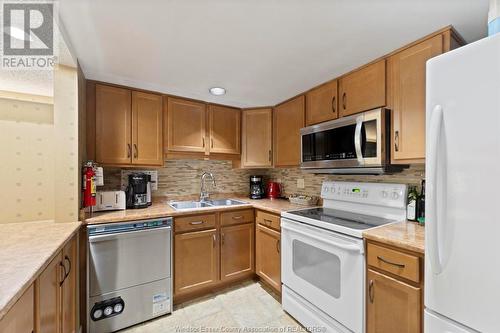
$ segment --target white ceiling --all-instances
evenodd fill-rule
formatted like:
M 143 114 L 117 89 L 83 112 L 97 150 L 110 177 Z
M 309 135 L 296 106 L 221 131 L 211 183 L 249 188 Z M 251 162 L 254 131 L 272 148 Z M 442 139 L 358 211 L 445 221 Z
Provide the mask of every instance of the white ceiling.
M 62 20 L 87 79 L 93 79 L 242 107 L 273 105 L 325 81 L 331 79 L 449 24 L 453 24 L 469 43 L 486 35 L 488 0 L 237 0 L 62 0 L 60 6 Z M 227 88 L 227 95 L 219 97 L 211 96 L 207 90 L 214 85 Z

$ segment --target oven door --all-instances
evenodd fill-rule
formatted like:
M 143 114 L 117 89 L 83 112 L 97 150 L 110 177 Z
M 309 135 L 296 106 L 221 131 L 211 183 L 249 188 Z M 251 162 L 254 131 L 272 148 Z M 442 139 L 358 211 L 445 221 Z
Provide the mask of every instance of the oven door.
M 384 145 L 385 131 L 389 115 L 387 109 L 378 109 L 366 112 L 357 115 L 350 116 L 301 129 L 301 167 L 305 169 L 358 168 L 381 167 L 386 162 Z
M 353 332 L 364 332 L 364 284 L 365 270 L 363 241 L 316 227 L 282 218 L 281 222 L 282 234 L 282 281 L 284 285 Z

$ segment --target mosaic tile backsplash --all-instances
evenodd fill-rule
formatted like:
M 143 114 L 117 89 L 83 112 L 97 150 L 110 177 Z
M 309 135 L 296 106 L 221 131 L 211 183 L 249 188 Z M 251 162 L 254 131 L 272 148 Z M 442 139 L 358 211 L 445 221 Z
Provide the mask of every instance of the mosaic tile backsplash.
M 203 172 L 208 171 L 213 173 L 216 179 L 217 186 L 210 191 L 215 194 L 219 193 L 248 193 L 250 175 L 263 175 L 265 179 L 278 181 L 282 183 L 285 196 L 295 193 L 319 196 L 322 182 L 326 180 L 371 182 L 382 182 L 412 184 L 418 185 L 425 176 L 424 165 L 414 165 L 402 172 L 391 175 L 318 175 L 305 172 L 298 168 L 250 169 L 236 169 L 232 167 L 232 161 L 180 160 L 167 160 L 164 167 L 158 170 L 158 190 L 153 192 L 154 196 L 165 196 L 170 198 L 199 195 L 200 189 L 200 178 Z M 121 168 L 104 168 L 104 175 L 105 186 L 97 190 L 116 190 L 121 188 Z M 304 188 L 297 188 L 297 179 L 304 179 Z

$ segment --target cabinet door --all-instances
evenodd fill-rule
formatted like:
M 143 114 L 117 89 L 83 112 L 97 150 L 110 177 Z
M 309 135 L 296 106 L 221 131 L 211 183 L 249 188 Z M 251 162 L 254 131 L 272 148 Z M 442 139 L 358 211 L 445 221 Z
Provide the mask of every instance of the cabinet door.
M 259 224 L 257 224 L 256 229 L 256 273 L 266 282 L 278 291 L 281 291 L 281 274 L 280 233 Z
M 225 227 L 221 228 L 221 280 L 223 281 L 233 279 L 250 274 L 254 272 L 254 223 L 247 223 L 247 224 Z
M 75 235 L 67 244 L 63 249 L 63 263 L 65 266 L 66 272 L 66 276 L 62 285 L 62 333 L 72 333 L 77 332 L 77 327 L 76 316 L 77 306 L 76 301 L 78 289 L 77 284 L 78 267 L 77 256 L 77 238 Z
M 218 280 L 218 258 L 219 248 L 215 229 L 193 232 L 175 235 L 175 265 L 174 270 L 175 274 L 174 285 L 175 294 L 183 293 L 197 290 L 215 284 Z
M 199 152 L 204 153 L 206 150 L 206 104 L 182 99 L 169 97 L 167 109 L 167 133 L 168 137 L 167 142 L 167 147 L 169 151 L 176 152 Z
M 134 91 L 132 94 L 132 140 L 133 146 L 132 163 L 142 165 L 163 165 L 163 158 L 162 109 L 162 97 L 158 95 Z
M 34 333 L 34 288 L 32 284 L 28 289 L 0 321 L 0 332 L 5 333 Z
M 64 278 L 64 272 L 61 253 L 59 253 L 49 264 L 45 270 L 41 274 L 36 281 L 35 287 L 36 321 L 36 333 L 61 333 L 61 289 L 60 284 Z
M 250 168 L 255 167 L 272 167 L 272 109 L 267 108 L 263 109 L 244 110 L 242 113 L 242 167 L 246 167 Z
M 404 50 L 390 57 L 388 61 L 388 68 L 391 91 L 391 107 L 393 111 L 392 156 L 394 162 L 399 162 L 403 163 L 420 161 L 418 162 L 423 162 L 425 157 L 425 117 L 426 105 L 425 101 L 426 87 L 426 61 L 442 53 L 443 49 L 443 39 L 442 35 L 438 35 Z
M 339 96 L 340 99 L 339 103 L 341 112 L 341 116 L 346 116 L 384 106 L 386 105 L 386 71 L 385 60 L 381 60 L 345 76 L 340 79 Z
M 274 165 L 278 167 L 287 166 L 298 166 L 301 160 L 300 155 L 301 150 L 300 143 L 300 130 L 305 124 L 305 99 L 303 95 L 278 106 L 274 110 Z
M 306 93 L 306 125 L 311 125 L 331 120 L 338 118 L 338 114 L 337 79 L 328 83 L 322 85 Z
M 240 143 L 241 109 L 226 107 L 215 105 L 210 105 L 209 108 L 210 143 L 210 153 L 240 154 Z
M 132 152 L 131 131 L 131 90 L 97 84 L 96 87 L 96 159 L 98 163 L 107 164 L 130 164 Z
M 371 270 L 368 270 L 367 279 L 367 333 L 421 333 L 422 314 L 421 303 L 421 289 L 409 285 Z

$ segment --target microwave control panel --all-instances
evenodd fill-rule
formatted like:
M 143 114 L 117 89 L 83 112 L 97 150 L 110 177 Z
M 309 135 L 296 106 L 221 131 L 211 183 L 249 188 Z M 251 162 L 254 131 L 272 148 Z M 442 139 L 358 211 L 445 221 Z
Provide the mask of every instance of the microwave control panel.
M 341 182 L 324 182 L 322 186 L 321 197 L 326 200 L 332 200 L 354 202 L 360 203 L 394 207 L 405 207 L 407 191 L 406 185 L 402 184 L 376 183 Z

